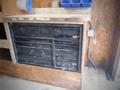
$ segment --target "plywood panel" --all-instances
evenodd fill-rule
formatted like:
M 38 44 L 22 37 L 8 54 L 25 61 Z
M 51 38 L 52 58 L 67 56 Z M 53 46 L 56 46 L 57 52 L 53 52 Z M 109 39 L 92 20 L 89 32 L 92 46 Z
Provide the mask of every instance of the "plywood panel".
M 45 68 L 39 67 L 28 65 L 17 64 L 13 64 L 10 62 L 2 60 L 0 60 L 0 73 L 1 73 L 13 76 L 20 78 L 21 78 L 25 79 L 39 82 L 53 85 L 61 87 L 67 88 L 71 90 L 80 90 L 80 81 L 81 83 L 80 79 L 81 81 L 80 77 L 80 73 L 69 72 L 65 71 L 58 70 Z
M 118 41 L 117 37 L 120 35 L 118 35 L 119 31 L 117 28 L 118 21 L 118 17 L 119 11 L 118 13 L 119 7 L 119 1 L 117 0 L 94 0 L 92 10 L 92 22 L 93 28 L 95 31 L 95 36 L 92 40 L 93 54 L 92 52 L 93 58 L 95 60 L 93 60 L 96 65 L 97 66 L 101 66 L 99 67 L 105 68 L 109 71 L 112 70 L 112 65 L 113 65 L 116 52 L 116 47 L 118 44 L 117 39 Z

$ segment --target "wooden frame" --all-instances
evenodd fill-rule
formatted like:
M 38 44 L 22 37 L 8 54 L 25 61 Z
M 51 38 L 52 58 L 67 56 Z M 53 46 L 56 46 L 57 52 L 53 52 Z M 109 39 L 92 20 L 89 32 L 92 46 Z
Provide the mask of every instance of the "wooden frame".
M 4 17 L 5 23 L 4 24 L 6 31 L 7 36 L 9 40 L 11 52 L 12 58 L 14 63 L 16 63 L 15 54 L 12 52 L 14 52 L 13 48 L 12 41 L 10 34 L 9 25 L 8 27 L 8 22 L 21 22 L 25 23 L 23 22 L 32 23 L 55 23 L 70 24 L 82 24 L 83 26 L 83 38 L 82 45 L 83 43 L 82 47 L 83 45 L 82 50 L 82 55 L 83 53 L 82 58 L 83 61 L 85 58 L 85 53 L 86 49 L 85 51 L 86 45 L 85 47 L 86 44 L 85 43 L 87 36 L 86 38 L 87 28 L 88 30 L 87 26 L 87 22 L 85 22 L 85 21 L 80 19 L 77 17 L 75 17 L 77 15 L 74 16 L 73 14 L 74 17 L 71 16 L 70 18 L 70 16 L 68 17 L 63 16 L 65 17 L 59 17 L 59 15 L 55 15 L 57 16 L 55 18 L 54 15 L 50 14 L 52 15 L 48 17 L 49 16 L 38 15 L 40 16 L 36 15 L 36 17 L 40 18 L 38 20 L 34 19 L 33 20 L 29 20 L 27 19 L 26 21 L 26 15 L 17 16 L 19 15 L 15 16 L 6 16 Z M 23 19 L 21 20 L 15 20 L 17 19 L 13 20 L 13 18 L 17 18 L 16 17 Z M 81 67 L 83 70 L 84 64 L 84 62 L 80 62 L 82 63 Z M 33 17 L 35 17 L 35 15 L 29 16 L 27 14 L 28 18 Z M 69 21 L 65 20 L 68 19 L 69 19 Z M 80 20 L 76 20 L 76 18 L 78 19 Z M 53 20 L 51 20 L 52 17 Z M 48 18 L 47 20 L 45 19 Z M 54 16 L 54 20 L 53 18 Z
M 11 56 L 13 63 L 16 63 L 16 59 L 13 46 L 12 39 L 10 34 L 10 30 L 8 24 L 8 22 L 4 22 L 4 25 L 6 33 L 7 38 L 10 46 L 9 45 L 10 49 Z
M 24 19 L 20 20 L 13 20 L 14 17 L 15 17 L 21 18 L 20 17 L 24 18 L 28 16 L 24 15 L 20 16 L 6 16 L 4 18 L 4 24 L 8 40 L 10 46 L 9 46 L 13 63 L 13 65 L 11 62 L 0 60 L 0 72 L 5 74 L 21 78 L 25 79 L 39 82 L 53 85 L 70 89 L 71 90 L 80 90 L 81 84 L 80 86 L 82 79 L 80 78 L 82 78 L 81 76 L 83 72 L 85 62 L 86 52 L 86 42 L 87 24 L 86 20 L 80 19 L 77 22 L 76 19 L 76 15 L 73 17 L 61 17 L 58 15 L 55 17 L 54 16 L 54 15 L 49 16 L 49 18 L 46 16 L 43 17 L 43 15 L 41 16 L 39 16 L 40 18 L 39 20 L 33 19 L 28 21 Z M 38 23 L 39 22 L 44 23 L 42 22 L 51 23 L 60 23 L 77 24 L 82 24 L 83 26 L 83 36 L 82 45 L 83 43 L 82 52 L 82 56 L 81 69 L 81 73 L 70 72 L 66 71 L 51 69 L 40 67 L 29 65 L 21 64 L 17 64 L 16 61 L 11 38 L 10 31 L 8 24 L 8 22 L 29 22 Z M 53 18 L 58 18 L 52 21 L 50 18 Z M 72 21 L 66 21 L 65 22 L 66 18 L 70 20 Z M 29 17 L 32 17 L 32 16 L 31 14 Z M 34 18 L 36 16 L 34 15 L 33 15 Z M 47 17 L 48 19 L 47 18 L 47 21 L 45 17 Z M 38 16 L 37 14 L 36 17 L 38 17 Z M 58 21 L 61 20 L 62 18 L 62 21 Z
M 0 39 L 0 48 L 8 48 L 9 50 L 9 43 L 7 39 Z M 3 23 L 4 22 L 2 13 L 0 11 L 0 23 Z

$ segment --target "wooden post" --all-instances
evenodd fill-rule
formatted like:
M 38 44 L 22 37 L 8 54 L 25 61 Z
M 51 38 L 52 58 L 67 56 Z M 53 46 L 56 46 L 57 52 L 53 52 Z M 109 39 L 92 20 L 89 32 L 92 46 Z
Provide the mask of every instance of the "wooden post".
M 10 47 L 9 45 L 10 49 L 10 51 L 13 64 L 14 63 L 16 63 L 16 59 L 13 46 L 12 39 L 10 34 L 9 25 L 8 27 L 8 22 L 4 22 L 5 31 L 6 31 L 7 38 L 9 42 Z

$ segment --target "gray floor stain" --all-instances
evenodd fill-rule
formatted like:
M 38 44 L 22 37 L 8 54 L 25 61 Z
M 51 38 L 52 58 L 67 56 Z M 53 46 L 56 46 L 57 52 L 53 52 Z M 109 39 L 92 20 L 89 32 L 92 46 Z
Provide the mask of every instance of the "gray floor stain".
M 110 81 L 106 79 L 106 76 L 104 71 L 99 69 L 96 69 L 85 67 L 84 76 L 83 77 L 82 90 L 120 90 L 120 85 L 117 85 L 119 84 L 114 81 Z
M 19 79 L 6 76 L 2 75 L 0 75 L 0 90 L 67 90 L 67 89 L 62 88 L 50 85 L 42 84 L 43 83 L 38 83 L 30 81 Z

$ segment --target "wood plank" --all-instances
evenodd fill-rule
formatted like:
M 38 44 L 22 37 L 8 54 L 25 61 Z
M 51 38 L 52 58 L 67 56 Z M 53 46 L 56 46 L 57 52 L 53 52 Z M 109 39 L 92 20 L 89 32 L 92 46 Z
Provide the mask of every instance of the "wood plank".
M 44 22 L 46 21 L 49 22 L 47 21 L 51 22 L 49 21 L 53 22 L 51 21 L 64 22 L 70 22 L 68 23 L 76 22 L 81 23 L 82 22 L 89 21 L 90 20 L 90 16 L 85 14 L 78 15 L 74 14 L 68 14 L 70 15 L 64 14 L 33 14 L 35 15 L 32 14 L 30 15 L 19 15 L 5 16 L 3 17 L 5 21 L 14 21 L 12 22 L 17 21 L 15 22 L 19 21 L 17 22 L 22 21 L 28 21 L 29 19 L 29 23 L 31 21 L 44 21 Z M 20 20 L 21 19 L 23 20 Z
M 0 38 L 0 48 L 9 48 L 9 42 L 6 40 L 1 39 L 3 40 L 1 40 Z
M 43 14 L 44 11 L 44 14 L 67 14 L 69 16 L 68 14 L 86 14 L 90 15 L 91 13 L 91 8 L 75 8 L 77 9 L 69 8 L 70 9 L 62 8 L 33 8 L 31 12 L 29 13 L 32 14 Z
M 39 9 L 35 8 L 37 9 L 33 9 L 29 14 L 9 14 L 11 15 L 7 14 L 9 15 L 4 15 L 4 18 L 15 18 L 13 17 L 20 18 L 28 18 L 26 19 L 32 18 L 37 20 L 39 18 L 48 18 L 46 19 L 53 18 L 58 18 L 59 21 L 59 18 L 63 19 L 61 18 L 66 18 L 68 20 L 69 19 L 73 19 L 74 20 L 75 18 L 75 21 L 80 21 L 78 22 L 86 21 L 90 21 L 91 19 L 91 9 L 78 9 L 80 10 L 76 9 L 75 8 L 74 13 L 72 9 L 68 9 L 68 10 L 61 8 L 46 8 L 42 9 L 44 8 Z M 18 18 L 17 20 L 19 20 Z
M 81 76 L 83 76 L 85 64 L 87 59 L 88 45 L 88 39 L 87 34 L 89 27 L 89 26 L 88 22 L 84 22 L 83 27 L 83 34 L 82 47 L 82 56 L 81 69 Z
M 8 27 L 8 22 L 4 22 L 4 25 L 6 33 L 7 39 L 9 43 L 10 52 L 13 63 L 16 63 L 16 59 L 13 46 L 12 39 L 10 34 L 9 25 Z
M 61 87 L 67 88 L 71 90 L 80 90 L 80 81 L 81 83 L 80 73 L 77 73 L 65 71 L 53 69 L 44 68 L 36 66 L 27 65 L 21 64 L 13 64 L 10 62 L 2 60 L 0 60 L 0 73 L 13 76 L 16 77 L 25 79 L 34 81 L 43 83 L 48 84 L 49 84 Z

